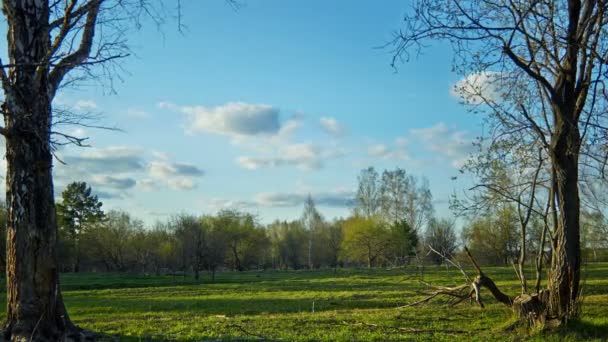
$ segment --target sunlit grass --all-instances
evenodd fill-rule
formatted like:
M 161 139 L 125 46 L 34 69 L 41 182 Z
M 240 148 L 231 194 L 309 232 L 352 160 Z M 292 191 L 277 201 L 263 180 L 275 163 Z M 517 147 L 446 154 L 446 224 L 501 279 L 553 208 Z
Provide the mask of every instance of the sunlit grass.
M 63 275 L 62 280 L 65 301 L 73 320 L 80 326 L 116 337 L 120 340 L 163 340 L 274 339 L 306 341 L 419 340 L 437 341 L 470 340 L 474 341 L 531 339 L 536 340 L 560 340 L 601 339 L 608 336 L 608 264 L 598 264 L 587 267 L 585 286 L 585 303 L 581 320 L 572 324 L 573 331 L 567 332 L 531 334 L 525 331 L 506 332 L 505 328 L 513 321 L 510 309 L 492 300 L 488 293 L 484 293 L 486 308 L 482 309 L 467 302 L 455 307 L 448 307 L 440 300 L 421 306 L 402 309 L 398 307 L 422 298 L 425 286 L 418 281 L 416 268 L 385 270 L 356 270 L 285 272 L 228 272 L 218 274 L 216 281 L 212 284 L 206 276 L 198 282 L 188 278 L 168 276 L 143 276 L 116 274 Z M 456 270 L 435 267 L 426 267 L 424 280 L 439 285 L 460 285 L 463 281 L 462 275 Z M 509 268 L 485 268 L 486 272 L 493 277 L 504 291 L 516 295 L 520 286 Z

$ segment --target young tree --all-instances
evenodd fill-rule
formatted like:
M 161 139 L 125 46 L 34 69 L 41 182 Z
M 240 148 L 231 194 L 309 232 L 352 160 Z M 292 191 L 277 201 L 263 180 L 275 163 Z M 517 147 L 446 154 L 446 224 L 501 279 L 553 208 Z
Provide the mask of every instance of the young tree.
M 428 0 L 416 2 L 413 9 L 405 17 L 405 26 L 394 40 L 395 54 L 394 61 L 417 52 L 431 39 L 450 42 L 455 52 L 455 69 L 467 76 L 468 81 L 457 90 L 467 94 L 466 102 L 488 112 L 493 127 L 486 131 L 492 132 L 491 145 L 498 146 L 506 140 L 514 140 L 529 146 L 540 146 L 550 161 L 552 205 L 557 207 L 555 225 L 551 231 L 552 259 L 546 292 L 535 294 L 537 316 L 563 322 L 577 314 L 581 265 L 579 176 L 582 167 L 589 174 L 601 175 L 606 134 L 606 107 L 608 103 L 604 87 L 606 74 L 608 43 L 606 36 L 606 3 L 601 1 L 528 1 L 506 2 L 498 0 L 483 1 L 455 0 Z M 502 301 L 510 305 L 514 300 Z M 514 153 L 503 149 L 501 153 Z
M 316 208 L 315 204 L 311 196 L 308 195 L 304 208 L 301 219 L 303 227 L 307 230 L 308 236 L 308 265 L 309 269 L 314 269 L 313 254 L 313 248 L 314 238 L 317 231 L 323 223 L 323 219 L 321 215 Z
M 86 235 L 90 241 L 91 247 L 90 252 L 94 253 L 102 262 L 108 270 L 120 271 L 123 272 L 128 270 L 132 264 L 136 262 L 134 254 L 131 244 L 135 234 L 143 229 L 143 222 L 133 218 L 127 212 L 115 210 L 112 210 L 107 213 L 107 217 L 103 224 L 97 225 Z
M 475 251 L 479 262 L 498 265 L 510 265 L 517 257 L 517 253 L 520 248 L 518 224 L 515 211 L 513 207 L 504 207 L 502 209 L 486 213 L 485 216 L 477 219 L 463 229 L 463 239 L 466 243 L 468 247 Z
M 355 198 L 355 206 L 353 210 L 356 215 L 367 217 L 372 217 L 378 214 L 381 208 L 379 176 L 375 168 L 371 166 L 361 171 L 358 177 L 358 186 Z
M 382 215 L 385 221 L 390 223 L 405 219 L 406 209 L 406 197 L 408 192 L 411 191 L 409 181 L 405 170 L 397 167 L 394 171 L 385 170 L 382 174 L 380 190 L 381 206 Z
M 421 182 L 413 175 L 408 175 L 404 169 L 397 168 L 394 170 L 385 170 L 382 175 L 379 186 L 379 190 L 381 215 L 386 222 L 390 224 L 405 220 L 417 233 L 429 221 L 433 214 L 432 197 L 427 180 L 423 178 Z
M 392 244 L 392 254 L 397 265 L 404 265 L 408 263 L 411 257 L 415 255 L 416 248 L 418 244 L 419 240 L 417 232 L 404 220 L 400 220 L 390 225 L 391 238 Z
M 453 225 L 453 223 L 445 219 L 438 220 L 434 219 L 430 221 L 430 222 L 425 233 L 424 240 L 425 244 L 436 251 L 436 252 L 429 253 L 429 256 L 435 264 L 443 264 L 445 257 L 450 258 L 456 250 L 457 246 L 457 240 Z
M 73 182 L 68 185 L 62 194 L 62 202 L 57 204 L 57 213 L 59 228 L 67 233 L 62 235 L 70 240 L 64 241 L 69 243 L 73 247 L 72 260 L 72 271 L 77 273 L 80 269 L 81 257 L 81 251 L 80 240 L 81 236 L 85 230 L 93 225 L 101 222 L 105 216 L 101 208 L 103 203 L 99 201 L 97 196 L 91 193 L 91 188 L 84 182 Z
M 195 281 L 199 279 L 199 272 L 203 265 L 203 256 L 205 251 L 206 241 L 206 231 L 202 225 L 202 220 L 198 217 L 191 215 L 182 214 L 174 217 L 170 225 L 179 243 L 182 260 L 182 267 L 185 274 L 190 267 L 194 274 Z
M 378 264 L 386 257 L 387 249 L 390 245 L 391 241 L 391 235 L 385 224 L 373 218 L 366 218 L 354 216 L 345 220 L 342 227 L 344 233 L 343 248 L 344 255 L 353 261 L 365 263 L 369 269 Z
M 270 239 L 273 250 L 278 261 L 280 267 L 298 269 L 307 264 L 308 246 L 307 248 L 308 234 L 302 225 L 301 220 L 296 221 L 288 222 L 287 221 L 275 223 L 270 227 Z

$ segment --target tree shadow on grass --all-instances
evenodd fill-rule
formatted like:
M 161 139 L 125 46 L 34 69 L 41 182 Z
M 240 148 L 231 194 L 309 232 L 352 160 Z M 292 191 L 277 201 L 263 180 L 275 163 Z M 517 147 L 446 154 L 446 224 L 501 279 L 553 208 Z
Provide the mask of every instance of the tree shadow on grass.
M 189 299 L 175 298 L 158 299 L 154 298 L 107 298 L 96 301 L 92 300 L 86 306 L 81 303 L 73 306 L 67 301 L 68 308 L 73 307 L 73 312 L 78 313 L 83 312 L 104 314 L 108 313 L 128 315 L 142 315 L 152 312 L 165 313 L 170 312 L 187 313 L 191 315 L 226 315 L 230 316 L 237 315 L 252 315 L 309 312 L 313 310 L 317 312 L 336 310 L 371 309 L 384 308 L 394 308 L 398 304 L 390 301 L 374 299 L 372 295 L 353 299 L 318 299 L 310 298 L 292 299 L 282 298 L 278 299 L 260 298 L 206 298 L 202 297 Z
M 575 320 L 568 323 L 560 332 L 561 333 L 566 336 L 572 336 L 577 339 L 597 339 L 606 340 L 608 337 L 608 323 L 596 323 L 585 320 Z

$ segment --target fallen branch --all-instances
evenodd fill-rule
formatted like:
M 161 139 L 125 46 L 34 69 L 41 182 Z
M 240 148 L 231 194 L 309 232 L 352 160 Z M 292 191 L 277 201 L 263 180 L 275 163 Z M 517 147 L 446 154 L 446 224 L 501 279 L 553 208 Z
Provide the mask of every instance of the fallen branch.
M 478 273 L 474 280 L 469 276 L 460 264 L 439 252 L 430 246 L 428 246 L 430 250 L 438 255 L 458 269 L 464 276 L 466 280 L 466 284 L 455 287 L 448 287 L 436 286 L 426 283 L 424 284 L 436 290 L 427 297 L 410 304 L 399 307 L 400 308 L 406 308 L 419 305 L 430 301 L 440 295 L 444 295 L 457 298 L 456 302 L 451 303 L 452 307 L 468 299 L 474 300 L 483 308 L 485 307 L 481 297 L 481 287 L 487 288 L 498 301 L 511 307 L 513 303 L 513 298 L 501 292 L 496 285 L 493 280 L 485 275 L 466 246 L 464 249 L 469 259 L 476 269 Z M 465 292 L 468 288 L 469 292 Z

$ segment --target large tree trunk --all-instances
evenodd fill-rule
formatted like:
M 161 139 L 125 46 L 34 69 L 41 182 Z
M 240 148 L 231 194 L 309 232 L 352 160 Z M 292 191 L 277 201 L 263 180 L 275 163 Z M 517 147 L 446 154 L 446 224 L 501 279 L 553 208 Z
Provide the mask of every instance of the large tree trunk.
M 7 320 L 5 326 L 5 336 L 15 340 L 58 340 L 71 325 L 62 302 L 59 286 L 59 276 L 56 249 L 57 229 L 52 176 L 52 156 L 49 143 L 50 114 L 51 110 L 49 98 L 42 90 L 32 94 L 31 89 L 22 89 L 30 94 L 31 101 L 27 107 L 17 105 L 17 100 L 7 98 L 6 115 L 6 125 L 14 133 L 6 142 L 7 174 L 6 181 L 8 216 L 7 243 Z
M 559 215 L 557 229 L 553 241 L 553 248 L 551 262 L 551 269 L 548 280 L 549 298 L 548 308 L 550 317 L 565 320 L 577 312 L 577 300 L 579 293 L 580 269 L 581 261 L 580 238 L 580 202 L 578 184 L 578 161 L 581 138 L 576 122 L 567 115 L 556 115 L 556 131 L 552 143 L 552 164 L 555 169 L 556 179 L 555 183 L 558 202 Z
M 5 84 L 5 100 L 3 111 L 7 133 L 6 146 L 7 174 L 6 179 L 6 198 L 8 211 L 7 234 L 7 310 L 4 328 L 4 338 L 16 341 L 55 341 L 69 337 L 78 337 L 65 334 L 78 331 L 70 322 L 61 297 L 56 249 L 57 229 L 52 176 L 52 156 L 50 141 L 52 89 L 46 79 L 49 66 L 40 64 L 50 49 L 50 39 L 48 30 L 49 10 L 47 1 L 15 1 L 8 3 L 4 1 L 3 8 L 8 24 L 8 50 L 11 64 L 16 65 L 9 73 L 10 88 Z

